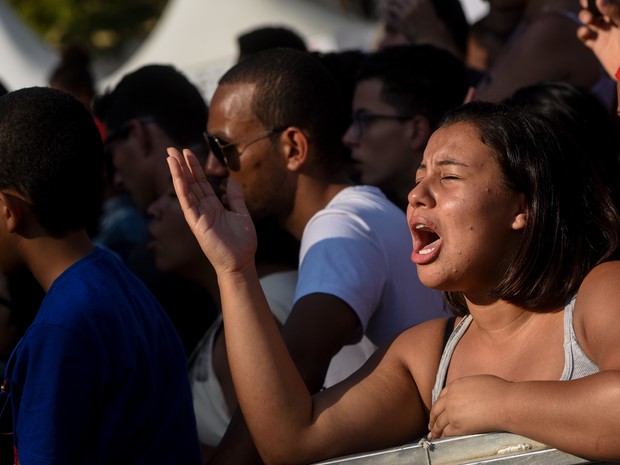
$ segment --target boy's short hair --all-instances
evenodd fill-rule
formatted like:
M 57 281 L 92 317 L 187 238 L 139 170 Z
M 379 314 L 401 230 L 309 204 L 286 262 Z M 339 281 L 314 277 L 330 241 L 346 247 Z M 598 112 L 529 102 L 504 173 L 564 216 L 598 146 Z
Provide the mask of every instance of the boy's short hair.
M 67 93 L 46 87 L 30 87 L 11 92 L 0 98 L 0 189 L 11 191 L 22 196 L 32 204 L 33 213 L 40 224 L 51 236 L 60 237 L 68 232 L 86 228 L 99 210 L 102 198 L 103 148 L 100 135 L 92 117 L 83 104 Z
M 357 82 L 375 79 L 381 80 L 381 99 L 404 115 L 412 116 L 420 114 L 428 119 L 434 129 L 444 114 L 449 110 L 463 104 L 468 88 L 466 69 L 463 62 L 446 50 L 427 44 L 421 45 L 401 45 L 388 47 L 371 54 L 360 64 L 356 78 Z
M 105 124 L 108 131 L 116 131 L 132 119 L 143 117 L 152 117 L 157 124 L 175 143 L 186 147 L 205 142 L 202 135 L 206 129 L 208 114 L 208 107 L 198 88 L 183 74 L 170 65 L 153 64 L 144 66 L 124 76 L 114 89 L 95 99 L 93 105 L 94 114 Z

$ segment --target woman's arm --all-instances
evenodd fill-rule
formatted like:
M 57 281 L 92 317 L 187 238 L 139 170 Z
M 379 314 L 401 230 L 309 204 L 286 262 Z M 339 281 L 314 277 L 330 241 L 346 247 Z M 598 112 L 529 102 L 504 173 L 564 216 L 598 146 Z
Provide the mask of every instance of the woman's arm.
M 596 267 L 585 279 L 579 291 L 575 306 L 574 327 L 579 344 L 600 369 L 599 373 L 572 381 L 543 381 L 511 382 L 492 376 L 475 376 L 459 379 L 447 386 L 433 408 L 430 420 L 433 437 L 449 436 L 501 430 L 523 435 L 567 452 L 594 460 L 620 460 L 620 401 L 620 351 L 617 346 L 620 336 L 620 262 L 611 262 Z
M 428 407 L 420 395 L 409 365 L 402 360 L 407 351 L 423 353 L 436 332 L 419 330 L 412 337 L 400 338 L 387 349 L 377 353 L 360 372 L 332 389 L 325 390 L 312 399 L 288 352 L 261 289 L 253 262 L 256 241 L 251 221 L 238 187 L 232 183 L 226 188 L 225 199 L 232 210 L 225 210 L 206 181 L 200 165 L 188 150 L 183 156 L 171 148 L 169 162 L 175 188 L 187 221 L 217 273 L 221 296 L 228 358 L 239 403 L 255 443 L 264 460 L 269 463 L 307 463 L 329 457 L 401 444 L 425 432 Z M 429 392 L 440 349 L 436 347 L 433 358 L 429 357 L 417 369 L 425 389 Z

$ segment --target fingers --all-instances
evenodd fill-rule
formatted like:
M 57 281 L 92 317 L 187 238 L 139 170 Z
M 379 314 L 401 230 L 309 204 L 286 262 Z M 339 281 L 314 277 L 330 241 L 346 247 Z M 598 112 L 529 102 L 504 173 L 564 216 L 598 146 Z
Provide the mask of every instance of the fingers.
M 185 212 L 193 209 L 197 202 L 191 193 L 188 184 L 187 175 L 183 169 L 185 162 L 178 150 L 172 148 L 168 148 L 167 151 L 169 155 L 167 159 L 168 165 L 172 176 L 173 184 L 176 194 L 183 211 Z
M 605 16 L 609 17 L 616 25 L 620 25 L 620 0 L 596 0 L 597 7 L 601 13 Z

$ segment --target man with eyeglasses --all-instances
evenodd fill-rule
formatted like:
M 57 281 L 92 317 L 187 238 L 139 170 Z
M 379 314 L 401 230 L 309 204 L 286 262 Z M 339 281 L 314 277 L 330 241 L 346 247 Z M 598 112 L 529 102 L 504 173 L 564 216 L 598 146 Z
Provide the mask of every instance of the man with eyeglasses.
M 272 217 L 301 242 L 299 277 L 292 310 L 282 329 L 287 345 L 310 390 L 314 392 L 343 379 L 359 368 L 377 347 L 411 325 L 442 315 L 443 308 L 440 294 L 423 287 L 418 280 L 415 269 L 402 251 L 412 248 L 405 217 L 376 187 L 353 185 L 344 173 L 340 137 L 346 125 L 343 106 L 336 83 L 325 67 L 312 54 L 288 49 L 275 49 L 252 55 L 229 70 L 221 79 L 211 101 L 207 137 L 211 150 L 206 166 L 207 175 L 221 177 L 220 192 L 225 192 L 227 179 L 234 180 L 242 189 L 245 201 L 254 220 Z M 210 463 L 261 463 L 240 416 L 236 414 Z
M 379 187 L 400 209 L 406 210 L 408 195 L 427 142 L 442 115 L 449 109 L 463 103 L 468 88 L 465 68 L 462 62 L 448 52 L 430 45 L 403 45 L 389 47 L 370 55 L 362 63 L 358 72 L 352 105 L 352 121 L 342 140 L 351 151 L 351 155 L 362 183 Z
M 124 76 L 114 88 L 95 99 L 93 106 L 94 114 L 104 123 L 105 131 L 104 147 L 110 164 L 109 168 L 115 171 L 116 179 L 129 194 L 134 205 L 143 215 L 146 224 L 148 207 L 168 191 L 172 184 L 166 161 L 166 146 L 193 147 L 199 157 L 204 160 L 208 149 L 204 137 L 208 114 L 208 107 L 198 88 L 183 74 L 170 65 L 153 64 L 144 66 Z M 142 239 L 137 247 L 127 253 L 126 264 L 152 291 L 170 316 L 183 342 L 187 354 L 190 355 L 215 316 L 215 310 L 207 311 L 210 298 L 207 292 L 196 284 L 172 275 L 165 275 L 157 271 L 152 252 L 146 248 L 149 238 L 145 225 Z

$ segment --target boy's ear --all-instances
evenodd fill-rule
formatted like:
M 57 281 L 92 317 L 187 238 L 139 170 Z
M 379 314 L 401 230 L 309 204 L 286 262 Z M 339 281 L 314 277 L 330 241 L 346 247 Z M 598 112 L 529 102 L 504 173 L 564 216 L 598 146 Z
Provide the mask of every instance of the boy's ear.
M 308 138 L 302 130 L 296 127 L 289 127 L 281 134 L 281 146 L 284 150 L 288 169 L 294 172 L 299 171 L 305 164 L 308 156 L 309 144 Z
M 0 218 L 1 222 L 7 233 L 15 233 L 23 221 L 25 213 L 24 208 L 24 201 L 20 198 L 12 194 L 0 190 Z

